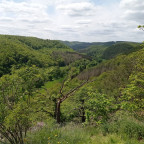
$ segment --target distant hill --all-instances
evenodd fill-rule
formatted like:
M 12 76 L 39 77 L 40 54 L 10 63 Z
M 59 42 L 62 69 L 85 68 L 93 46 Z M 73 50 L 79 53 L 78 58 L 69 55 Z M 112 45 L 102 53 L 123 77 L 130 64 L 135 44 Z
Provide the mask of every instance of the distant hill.
M 109 59 L 113 58 L 118 55 L 121 54 L 128 54 L 130 53 L 138 50 L 141 49 L 140 44 L 141 43 L 132 42 L 122 41 L 118 41 L 102 42 L 94 42 L 90 43 L 82 42 L 75 42 L 61 41 L 65 44 L 75 50 L 79 52 L 80 53 L 86 54 L 87 55 L 95 59 L 99 59 L 100 58 L 105 59 Z
M 103 53 L 102 58 L 105 59 L 110 59 L 116 57 L 117 55 L 124 54 L 126 55 L 132 52 L 134 52 L 141 49 L 141 47 L 139 43 L 125 42 L 121 42 L 123 43 L 118 43 L 114 44 L 111 46 L 110 46 L 106 49 L 105 50 Z
M 127 54 L 136 51 L 140 49 L 139 43 L 125 42 L 113 42 L 115 41 L 109 42 L 95 42 L 91 43 L 81 42 L 71 42 L 65 41 L 49 40 L 45 40 L 34 37 L 15 36 L 7 35 L 0 35 L 0 77 L 4 74 L 10 73 L 13 66 L 21 67 L 26 65 L 30 66 L 35 65 L 38 67 L 63 66 L 68 65 L 73 62 L 80 59 L 90 59 L 88 60 L 96 59 L 96 61 L 99 61 L 99 59 L 110 59 L 120 54 Z M 76 50 L 77 52 L 73 51 Z
M 108 46 L 112 46 L 110 45 L 114 44 L 116 43 L 114 41 L 108 42 L 79 42 L 75 41 L 71 42 L 67 41 L 60 41 L 63 43 L 68 46 L 77 51 L 89 48 L 91 46 L 101 46 L 103 45 Z
M 10 73 L 11 71 L 12 66 L 15 66 L 20 67 L 26 65 L 30 65 L 28 66 L 35 65 L 39 67 L 59 66 L 64 66 L 76 60 L 83 58 L 83 55 L 80 54 L 73 51 L 72 49 L 60 42 L 55 40 L 45 40 L 33 37 L 16 36 L 4 35 L 0 35 L 0 76 L 2 76 L 4 74 Z
M 77 51 L 83 49 L 84 49 L 92 45 L 92 43 L 86 42 L 81 42 L 73 41 L 75 42 L 64 41 L 60 41 L 63 43 L 68 46 Z

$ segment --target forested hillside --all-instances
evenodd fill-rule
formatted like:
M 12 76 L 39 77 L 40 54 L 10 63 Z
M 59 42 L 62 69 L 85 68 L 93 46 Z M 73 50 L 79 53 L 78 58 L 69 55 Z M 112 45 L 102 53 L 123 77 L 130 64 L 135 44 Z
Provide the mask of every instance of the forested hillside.
M 63 43 L 68 46 L 77 51 L 81 50 L 86 49 L 91 46 L 95 46 L 93 45 L 98 46 L 110 46 L 118 42 L 111 41 L 113 42 L 90 42 L 92 43 L 88 42 L 79 42 L 73 41 L 75 42 L 64 41 L 60 41 Z
M 5 144 L 68 144 L 66 143 L 75 144 L 144 144 L 144 58 L 144 46 L 138 43 L 126 42 L 89 43 L 73 42 L 64 42 L 52 40 L 45 40 L 32 37 L 15 36 L 1 35 L 0 38 L 0 143 Z
M 139 43 L 125 42 L 121 43 L 118 43 L 111 46 L 106 49 L 103 53 L 102 58 L 106 59 L 110 59 L 116 57 L 118 55 L 122 54 L 126 54 L 126 55 L 133 52 L 138 50 L 142 48 Z
M 74 42 L 62 41 L 62 43 L 63 43 L 75 50 L 79 52 L 80 53 L 93 57 L 93 59 L 100 60 L 105 59 L 109 59 L 113 58 L 118 55 L 123 54 L 128 54 L 132 52 L 136 51 L 142 48 L 140 43 L 132 42 L 117 41 L 113 42 L 115 41 L 109 42 L 94 42 L 90 43 L 82 42 Z
M 45 40 L 32 37 L 12 36 L 4 35 L 0 35 L 0 76 L 2 76 L 4 74 L 10 73 L 13 66 L 17 67 L 21 67 L 26 65 L 29 66 L 35 65 L 40 68 L 48 67 L 53 66 L 64 66 L 70 63 L 75 60 L 80 59 L 83 57 L 83 56 L 75 52 L 71 49 L 63 44 L 55 40 Z

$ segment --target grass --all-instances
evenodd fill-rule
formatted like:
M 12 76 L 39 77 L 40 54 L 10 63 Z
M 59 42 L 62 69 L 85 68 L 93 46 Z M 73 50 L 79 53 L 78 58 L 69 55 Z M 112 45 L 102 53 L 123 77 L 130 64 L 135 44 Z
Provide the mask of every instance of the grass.
M 67 124 L 62 126 L 52 123 L 48 123 L 45 127 L 38 131 L 29 133 L 27 138 L 26 141 L 27 144 L 144 144 L 144 140 L 139 140 L 135 137 L 129 137 L 129 135 L 125 133 L 117 133 L 116 131 L 112 131 L 112 128 L 111 128 L 111 132 L 104 133 L 102 127 L 103 126 L 95 128 L 97 127 L 88 126 L 84 127 L 81 125 L 76 124 L 72 123 Z M 121 127 L 119 127 L 120 131 L 124 132 Z M 112 127 L 114 126 L 110 125 L 110 127 Z
M 125 131 L 124 132 L 122 127 L 128 128 L 125 126 L 128 125 L 126 121 L 125 120 L 120 123 L 117 123 L 119 127 L 118 127 L 117 131 L 114 130 L 115 128 L 116 123 L 111 122 L 109 125 L 107 124 L 109 126 L 108 130 L 110 131 L 104 133 L 103 126 L 105 125 L 101 125 L 100 127 L 89 126 L 85 126 L 85 127 L 82 125 L 81 124 L 69 123 L 65 125 L 59 125 L 54 122 L 51 120 L 48 121 L 50 122 L 45 122 L 46 124 L 44 127 L 36 131 L 32 131 L 28 133 L 27 137 L 24 139 L 25 143 L 26 144 L 144 144 L 144 139 L 138 140 L 133 134 L 133 138 L 129 136 L 129 132 Z M 123 122 L 126 125 L 121 126 Z M 135 133 L 137 133 L 137 131 L 132 131 Z M 132 124 L 133 126 L 134 128 L 134 124 Z M 128 122 L 131 123 L 131 121 Z
M 66 126 L 62 126 L 54 125 L 56 126 L 48 125 L 42 129 L 38 132 L 32 133 L 28 136 L 28 144 L 59 144 L 85 144 L 83 143 L 87 144 L 87 143 L 90 139 L 85 130 L 84 132 L 83 129 L 81 126 L 72 124 L 70 124 Z
M 63 78 L 59 79 L 53 81 L 50 81 L 46 82 L 42 88 L 42 90 L 41 88 L 39 92 L 43 94 L 45 93 L 45 89 L 48 89 L 49 90 L 54 88 L 58 86 L 56 85 L 59 84 L 63 81 Z
M 58 83 L 62 82 L 63 80 L 63 78 L 56 80 L 47 82 L 46 84 L 45 82 L 45 87 L 47 88 L 51 88 L 57 84 Z
M 140 141 L 144 139 L 144 123 L 141 121 L 139 121 L 133 117 L 128 116 L 123 114 L 123 116 L 122 118 L 119 114 L 119 117 L 117 116 L 112 119 L 111 122 L 108 122 L 102 125 L 102 130 L 104 135 L 106 135 L 108 133 L 116 133 L 118 135 L 122 135 L 124 137 L 128 137 L 130 139 L 135 139 Z

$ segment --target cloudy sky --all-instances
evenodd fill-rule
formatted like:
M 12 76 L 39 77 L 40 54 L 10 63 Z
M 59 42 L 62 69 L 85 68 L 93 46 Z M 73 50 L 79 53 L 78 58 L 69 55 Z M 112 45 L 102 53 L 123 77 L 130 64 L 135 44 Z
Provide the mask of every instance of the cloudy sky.
M 144 24 L 144 0 L 0 0 L 0 34 L 20 35 L 29 36 L 33 36 L 46 39 L 53 39 L 75 41 L 95 42 L 98 41 L 117 41 L 121 40 L 128 41 L 144 41 L 144 32 L 137 29 L 137 25 Z

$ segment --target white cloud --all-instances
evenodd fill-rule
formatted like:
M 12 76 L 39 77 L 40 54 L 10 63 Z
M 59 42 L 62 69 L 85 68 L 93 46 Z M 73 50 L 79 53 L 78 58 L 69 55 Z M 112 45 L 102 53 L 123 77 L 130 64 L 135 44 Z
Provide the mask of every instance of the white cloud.
M 94 3 L 94 0 L 27 0 L 19 2 L 15 2 L 14 0 L 2 0 L 0 3 L 0 34 L 8 34 L 25 35 L 51 39 L 73 40 L 86 41 L 100 41 L 123 40 L 142 41 L 144 38 L 144 34 L 140 31 L 136 29 L 138 24 L 144 24 L 144 9 L 143 11 L 144 4 L 144 0 L 122 0 L 119 2 L 109 4 L 101 5 Z
M 129 20 L 136 21 L 138 23 L 144 23 L 144 0 L 122 0 L 120 4 L 121 7 L 124 11 L 125 12 L 123 16 L 127 19 Z
M 95 8 L 93 4 L 89 2 L 82 2 L 78 3 L 73 3 L 65 5 L 61 5 L 63 4 L 57 6 L 57 9 L 63 11 L 64 13 L 64 14 L 74 17 L 89 16 L 94 15 Z
M 122 8 L 134 10 L 143 10 L 144 6 L 144 1 L 142 0 L 121 0 L 120 5 Z
M 85 20 L 78 20 L 74 23 L 78 24 L 82 25 L 82 24 L 86 25 L 87 24 L 91 24 L 92 22 L 92 20 L 87 19 Z

